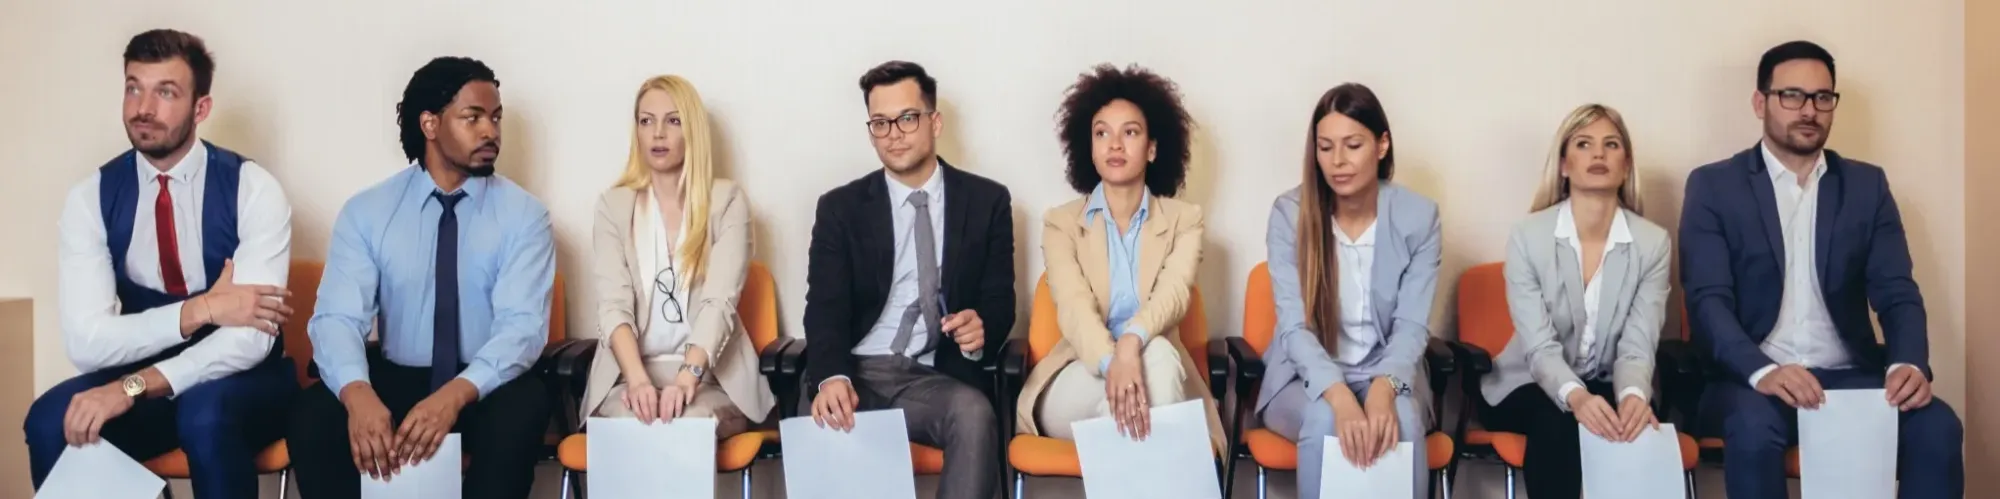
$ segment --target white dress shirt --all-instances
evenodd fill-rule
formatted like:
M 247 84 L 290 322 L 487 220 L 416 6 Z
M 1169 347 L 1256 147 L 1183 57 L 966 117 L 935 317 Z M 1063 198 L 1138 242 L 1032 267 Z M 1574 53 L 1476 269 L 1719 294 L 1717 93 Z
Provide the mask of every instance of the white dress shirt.
M 1599 317 L 1602 289 L 1602 262 L 1620 244 L 1629 245 L 1635 242 L 1622 207 L 1614 212 L 1606 242 L 1603 247 L 1598 269 L 1584 286 L 1583 298 L 1586 317 L 1585 324 L 1580 334 L 1579 351 L 1572 355 L 1572 366 L 1579 360 L 1588 361 L 1598 339 Z M 1559 204 L 1557 224 L 1553 232 L 1555 238 L 1566 241 L 1573 251 L 1579 266 L 1584 263 L 1583 246 L 1570 202 L 1566 200 Z M 1568 382 L 1559 389 L 1559 405 L 1567 406 L 1568 397 L 1574 390 L 1584 388 L 1580 383 Z M 1637 387 L 1629 387 L 1618 394 L 1621 401 L 1627 396 L 1637 396 L 1645 400 L 1646 394 Z
M 66 348 L 73 363 L 84 373 L 135 363 L 185 341 L 179 329 L 182 301 L 131 315 L 122 315 L 101 211 L 98 172 L 70 189 L 59 223 L 59 307 Z M 140 155 L 136 210 L 125 271 L 138 286 L 164 291 L 154 208 L 160 187 L 157 176 L 166 174 L 174 209 L 176 240 L 186 291 L 193 293 L 208 289 L 203 257 L 202 215 L 209 150 L 198 140 L 181 161 L 163 173 Z M 239 245 L 233 256 L 236 283 L 286 286 L 290 262 L 290 204 L 275 178 L 255 163 L 246 161 L 241 167 L 237 209 Z M 276 338 L 251 328 L 225 327 L 176 356 L 154 365 L 177 395 L 201 383 L 256 366 L 266 358 Z
M 670 244 L 661 214 L 652 201 L 656 199 L 650 189 L 634 207 L 644 215 L 637 218 L 645 224 L 642 232 L 647 237 L 635 237 L 633 241 L 649 306 L 647 313 L 651 316 L 640 342 L 642 358 L 647 362 L 678 361 L 685 359 L 685 347 L 691 334 L 691 324 L 688 320 L 688 295 L 681 272 L 686 269 L 680 264 L 685 260 L 678 250 L 686 232 L 686 211 Z M 667 277 L 659 273 L 664 269 L 673 269 L 667 273 L 675 278 L 670 281 L 662 281 Z M 669 304 L 669 294 L 660 290 L 661 285 L 669 288 L 675 300 Z
M 1784 240 L 1785 279 L 1779 312 L 1773 329 L 1759 348 L 1775 362 L 1759 369 L 1748 379 L 1753 388 L 1767 374 L 1781 365 L 1795 364 L 1810 368 L 1837 369 L 1851 367 L 1851 357 L 1842 343 L 1825 304 L 1816 269 L 1816 243 L 1815 232 L 1820 181 L 1828 168 L 1823 152 L 1818 156 L 1804 186 L 1800 186 L 1800 177 L 1782 164 L 1765 143 L 1759 147 L 1772 183 L 1775 204 Z M 1915 367 L 1908 364 L 1899 363 L 1890 366 L 1888 373 L 1899 367 Z
M 1340 340 L 1337 345 L 1336 360 L 1342 364 L 1352 366 L 1361 363 L 1383 338 L 1369 307 L 1376 235 L 1375 230 L 1377 223 L 1372 221 L 1362 232 L 1359 237 L 1351 238 L 1341 229 L 1336 221 L 1329 221 L 1335 237 L 1339 281 L 1340 317 Z

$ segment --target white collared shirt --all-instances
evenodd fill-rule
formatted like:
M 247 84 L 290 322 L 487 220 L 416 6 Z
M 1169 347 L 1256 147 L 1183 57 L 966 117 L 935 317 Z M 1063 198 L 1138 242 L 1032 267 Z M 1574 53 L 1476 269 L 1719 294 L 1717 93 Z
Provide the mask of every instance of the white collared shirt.
M 130 315 L 122 315 L 99 198 L 99 172 L 70 189 L 59 223 L 59 311 L 67 352 L 79 371 L 88 372 L 132 364 L 186 341 L 180 333 L 181 301 Z M 186 290 L 191 294 L 207 289 L 202 228 L 209 150 L 199 140 L 180 161 L 164 173 L 137 154 L 138 188 L 130 245 L 126 253 L 126 275 L 139 286 L 164 292 L 165 282 L 160 261 L 154 204 L 160 192 L 159 174 L 168 176 L 167 188 L 173 202 L 175 240 Z M 233 255 L 235 283 L 286 286 L 290 262 L 291 208 L 277 180 L 255 162 L 243 162 L 238 187 L 238 247 Z M 276 338 L 250 328 L 225 327 L 177 355 L 154 365 L 177 395 L 203 382 L 255 367 L 267 357 Z
M 1635 242 L 1626 218 L 1625 210 L 1621 208 L 1614 212 L 1607 238 L 1602 250 L 1599 266 L 1585 285 L 1583 297 L 1586 319 L 1580 333 L 1579 351 L 1572 354 L 1572 365 L 1592 359 L 1591 353 L 1598 339 L 1600 319 L 1599 312 L 1601 300 L 1603 275 L 1603 262 L 1619 244 L 1629 245 Z M 1576 224 L 1570 201 L 1566 200 L 1558 205 L 1557 224 L 1552 234 L 1555 238 L 1565 241 L 1573 251 L 1579 266 L 1584 265 L 1583 245 Z M 1559 405 L 1567 406 L 1568 397 L 1574 390 L 1584 388 L 1580 383 L 1568 382 L 1559 389 Z M 1619 393 L 1619 400 L 1631 395 L 1646 399 L 1643 391 L 1636 387 L 1629 387 Z
M 913 189 L 897 180 L 885 169 L 883 175 L 893 216 L 894 262 L 890 291 L 878 320 L 851 352 L 856 355 L 901 355 L 905 352 L 893 352 L 891 348 L 905 311 L 921 297 L 918 275 L 917 249 L 915 243 L 916 209 L 909 201 L 910 195 L 920 190 L 928 195 L 929 216 L 934 237 L 936 263 L 942 272 L 945 235 L 944 230 L 945 194 L 943 179 L 944 173 L 940 164 L 920 188 Z M 920 323 L 909 343 L 909 351 L 921 351 L 933 340 L 932 335 L 922 332 L 937 330 Z M 933 365 L 935 351 L 916 358 L 922 364 Z
M 1337 346 L 1336 360 L 1348 366 L 1360 364 L 1383 338 L 1370 308 L 1370 297 L 1376 237 L 1375 231 L 1379 218 L 1370 222 L 1359 237 L 1351 238 L 1340 228 L 1336 220 L 1329 219 L 1329 225 L 1334 234 L 1339 277 L 1340 321 L 1341 336 Z
M 686 232 L 686 210 L 684 210 L 673 240 L 669 242 L 662 216 L 655 202 L 654 192 L 649 188 L 635 207 L 641 216 L 634 218 L 643 224 L 645 237 L 635 237 L 633 241 L 642 278 L 639 285 L 645 286 L 642 296 L 648 297 L 644 302 L 648 304 L 650 318 L 645 332 L 640 339 L 642 357 L 648 361 L 677 361 L 684 358 L 684 348 L 691 333 L 689 310 L 691 297 L 683 283 L 687 277 L 678 274 L 686 268 L 680 264 L 684 260 L 679 249 Z M 667 287 L 674 299 L 670 304 L 669 293 L 661 290 L 662 285 Z M 666 276 L 661 274 L 664 269 L 672 269 Z M 679 322 L 669 321 L 678 317 Z M 668 275 L 676 277 L 669 281 Z
M 1817 204 L 1821 180 L 1828 169 L 1824 152 L 1818 155 L 1804 186 L 1800 186 L 1800 177 L 1785 166 L 1771 151 L 1768 144 L 1759 144 L 1767 172 L 1770 177 L 1779 221 L 1784 241 L 1784 283 L 1779 312 L 1773 329 L 1759 348 L 1775 362 L 1759 369 L 1748 379 L 1753 388 L 1767 374 L 1781 365 L 1795 364 L 1810 368 L 1837 369 L 1851 367 L 1851 357 L 1842 343 L 1825 303 L 1817 271 L 1816 234 Z M 1899 362 L 1889 367 L 1889 373 L 1898 367 L 1915 367 Z

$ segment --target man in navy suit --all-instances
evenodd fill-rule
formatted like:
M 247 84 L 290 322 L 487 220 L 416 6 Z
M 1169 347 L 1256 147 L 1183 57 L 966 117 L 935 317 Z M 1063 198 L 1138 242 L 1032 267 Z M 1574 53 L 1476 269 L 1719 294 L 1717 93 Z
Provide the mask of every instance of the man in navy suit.
M 1828 389 L 1886 389 L 1888 403 L 1902 411 L 1898 455 L 1862 457 L 1897 466 L 1901 498 L 1957 498 L 1963 496 L 1962 422 L 1944 401 L 1933 399 L 1924 304 L 1912 274 L 1905 230 L 1882 168 L 1823 149 L 1839 102 L 1832 55 L 1812 42 L 1796 41 L 1773 47 L 1762 56 L 1751 104 L 1765 128 L 1761 143 L 1728 159 L 1696 169 L 1688 178 L 1681 224 L 1681 270 L 1694 341 L 1724 373 L 1705 390 L 1702 420 L 1724 438 L 1727 491 L 1730 498 L 1787 498 L 1782 456 L 1796 441 L 1797 409 L 1818 409 Z M 1878 344 L 1869 317 L 1870 304 L 1878 315 L 1886 344 Z

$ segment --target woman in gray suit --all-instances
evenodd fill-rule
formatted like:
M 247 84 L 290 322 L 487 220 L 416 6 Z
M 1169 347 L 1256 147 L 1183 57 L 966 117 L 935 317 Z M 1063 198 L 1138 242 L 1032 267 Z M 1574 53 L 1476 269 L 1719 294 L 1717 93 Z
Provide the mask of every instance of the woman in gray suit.
M 1488 429 L 1521 433 L 1529 437 L 1523 464 L 1529 495 L 1538 499 L 1578 498 L 1580 494 L 1579 422 L 1593 434 L 1616 443 L 1630 441 L 1657 422 L 1648 404 L 1658 336 L 1663 323 L 1669 286 L 1670 237 L 1663 228 L 1643 218 L 1638 176 L 1634 170 L 1630 136 L 1618 112 L 1608 107 L 1590 103 L 1571 112 L 1559 129 L 1528 219 L 1513 228 L 1504 267 L 1508 305 L 1516 333 L 1495 360 L 1494 372 L 1480 383 L 1484 400 L 1495 408 L 1480 411 Z
M 1317 103 L 1309 125 L 1301 186 L 1281 195 L 1273 205 L 1267 233 L 1268 265 L 1278 314 L 1276 337 L 1265 356 L 1267 370 L 1256 407 L 1265 427 L 1299 442 L 1298 489 L 1301 499 L 1319 498 L 1321 461 L 1325 436 L 1336 436 L 1342 457 L 1359 466 L 1371 465 L 1399 442 L 1412 442 L 1415 497 L 1429 497 L 1424 438 L 1430 425 L 1429 390 L 1421 359 L 1431 333 L 1428 325 L 1440 259 L 1440 233 L 1437 204 L 1421 195 L 1389 182 L 1395 172 L 1389 124 L 1378 98 L 1365 86 L 1350 83 L 1331 88 Z
M 685 417 L 716 417 L 718 438 L 744 432 L 751 421 L 762 421 L 775 403 L 767 383 L 757 371 L 757 357 L 737 315 L 736 304 L 748 270 L 751 247 L 749 200 L 733 182 L 714 177 L 710 125 L 698 94 L 688 81 L 675 75 L 650 78 L 636 95 L 632 148 L 626 169 L 617 184 L 603 193 L 596 211 L 592 281 L 598 292 L 598 328 L 602 336 L 581 409 L 584 417 L 632 417 L 648 422 Z

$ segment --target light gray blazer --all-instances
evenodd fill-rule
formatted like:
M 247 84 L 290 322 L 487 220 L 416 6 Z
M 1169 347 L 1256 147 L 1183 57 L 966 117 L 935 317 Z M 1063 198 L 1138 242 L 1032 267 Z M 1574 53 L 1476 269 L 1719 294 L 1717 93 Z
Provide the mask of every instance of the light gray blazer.
M 1277 312 L 1275 337 L 1263 356 L 1267 368 L 1255 410 L 1263 411 L 1279 390 L 1296 379 L 1303 379 L 1309 399 L 1318 401 L 1328 387 L 1387 374 L 1409 385 L 1414 401 L 1427 408 L 1430 390 L 1422 358 L 1431 334 L 1428 322 L 1434 298 L 1441 255 L 1440 228 L 1437 205 L 1420 194 L 1390 183 L 1383 183 L 1379 195 L 1370 296 L 1376 325 L 1387 336 L 1359 364 L 1343 366 L 1326 350 L 1306 324 L 1303 297 L 1297 271 L 1296 230 L 1300 196 L 1297 188 L 1287 191 L 1274 202 L 1267 231 L 1267 261 Z
M 1665 318 L 1669 286 L 1670 239 L 1666 230 L 1630 211 L 1623 212 L 1634 242 L 1614 246 L 1600 265 L 1599 320 L 1592 353 L 1578 352 L 1587 318 L 1582 277 L 1575 250 L 1568 241 L 1554 237 L 1561 207 L 1551 207 L 1532 214 L 1513 229 L 1504 266 L 1508 306 L 1516 332 L 1502 352 L 1495 355 L 1493 372 L 1482 379 L 1481 392 L 1488 403 L 1496 405 L 1520 386 L 1534 381 L 1560 408 L 1565 405 L 1558 393 L 1567 382 L 1583 383 L 1577 372 L 1610 372 L 1614 390 L 1621 393 L 1633 387 L 1651 399 L 1655 349 Z M 1599 365 L 1588 365 L 1591 359 L 1598 359 Z

